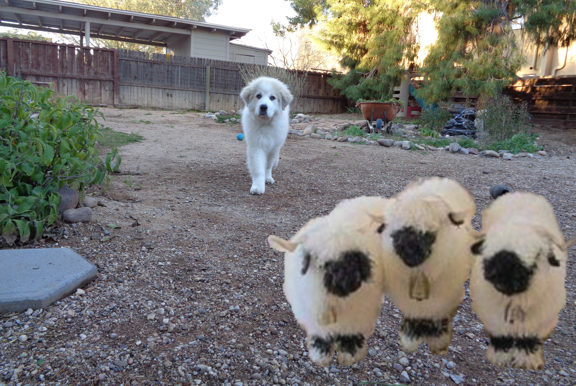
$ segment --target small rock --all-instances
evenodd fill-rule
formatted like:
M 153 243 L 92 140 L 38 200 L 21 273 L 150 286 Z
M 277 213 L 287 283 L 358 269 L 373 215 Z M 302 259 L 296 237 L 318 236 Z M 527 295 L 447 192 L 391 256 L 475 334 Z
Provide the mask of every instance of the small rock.
M 418 150 L 425 150 L 425 147 L 421 145 L 417 144 L 414 143 L 413 146 Z
M 450 374 L 450 376 L 449 376 L 452 381 L 458 385 L 459 384 L 463 383 L 465 378 L 464 377 L 463 375 Z
M 86 222 L 90 222 L 92 214 L 91 208 L 87 207 L 83 207 L 75 209 L 69 209 L 63 212 L 63 220 L 66 222 L 71 223 Z
M 497 198 L 503 195 L 503 194 L 510 193 L 512 190 L 507 186 L 503 184 L 497 184 L 499 185 L 495 185 L 490 188 L 490 196 L 493 199 Z
M 98 199 L 95 198 L 90 196 L 86 196 L 83 201 L 82 204 L 84 207 L 95 208 L 97 205 L 98 207 Z
M 312 125 L 307 126 L 303 131 L 304 136 L 305 135 L 309 135 L 313 133 L 314 131 L 314 126 Z
M 400 376 L 401 381 L 405 383 L 410 383 L 410 378 L 407 372 L 403 370 Z
M 455 363 L 453 361 L 449 361 L 446 363 L 446 367 L 449 369 L 454 369 L 455 367 Z
M 21 334 L 18 338 L 19 341 L 22 342 L 26 342 L 28 340 L 28 336 L 24 334 L 22 336 Z
M 460 148 L 459 151 L 459 153 L 466 155 L 468 155 L 470 153 L 468 149 L 466 148 Z
M 403 357 L 399 359 L 399 363 L 403 366 L 406 367 L 410 365 L 410 362 L 408 358 L 404 357 Z
M 387 147 L 392 147 L 394 144 L 394 140 L 390 139 L 380 139 L 376 142 L 382 146 Z
M 59 196 L 60 195 L 61 199 L 58 210 L 61 215 L 67 210 L 75 208 L 78 206 L 79 199 L 79 195 L 77 191 L 71 188 L 64 184 L 58 191 Z
M 85 294 L 86 292 L 82 289 L 80 288 L 79 287 L 76 291 L 75 295 L 80 296 L 86 295 Z
M 449 151 L 452 153 L 458 153 L 462 147 L 461 146 L 460 144 L 456 142 L 451 142 L 449 146 Z
M 469 153 L 469 154 L 476 155 L 480 154 L 479 153 L 479 150 L 476 148 L 469 148 L 467 149 Z
M 401 148 L 405 150 L 410 150 L 411 148 L 411 142 L 409 141 L 402 141 Z
M 509 153 L 504 153 L 502 156 L 503 159 L 506 160 L 512 160 L 513 158 L 513 154 Z
M 351 138 L 348 139 L 349 142 L 354 143 L 361 143 L 365 140 L 362 137 L 358 136 Z
M 538 151 L 537 154 L 541 156 L 547 156 L 548 154 L 547 152 L 542 150 L 543 151 Z
M 337 138 L 338 143 L 339 142 L 347 142 L 348 140 L 348 138 L 346 137 L 341 137 L 343 136 Z
M 333 138 L 334 137 L 330 134 L 326 134 L 324 138 L 324 139 L 328 140 L 332 140 Z
M 322 139 L 323 137 L 323 135 L 317 133 L 314 133 L 310 134 L 311 138 L 318 139 Z
M 497 152 L 492 150 L 485 150 L 481 152 L 480 155 L 487 157 L 499 158 L 500 156 L 501 155 Z

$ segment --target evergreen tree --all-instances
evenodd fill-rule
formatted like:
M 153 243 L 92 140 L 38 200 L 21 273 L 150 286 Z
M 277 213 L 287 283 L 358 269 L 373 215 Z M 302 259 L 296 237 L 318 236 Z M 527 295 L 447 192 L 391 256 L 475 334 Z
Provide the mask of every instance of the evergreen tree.
M 326 48 L 340 55 L 342 65 L 350 69 L 349 73 L 334 83 L 351 99 L 385 97 L 391 94 L 393 85 L 397 84 L 407 69 L 416 71 L 424 77 L 424 86 L 419 90 L 421 95 L 430 102 L 446 100 L 457 90 L 471 96 L 484 95 L 494 95 L 513 80 L 523 61 L 520 50 L 517 46 L 512 25 L 516 23 L 528 38 L 546 48 L 554 45 L 569 46 L 576 36 L 576 1 L 572 0 L 329 0 L 292 0 L 292 6 L 299 15 L 289 19 L 290 28 L 297 28 L 318 23 L 323 28 L 317 37 Z M 423 12 L 435 15 L 438 38 L 421 65 L 414 61 L 419 47 L 414 32 L 417 25 L 417 16 Z

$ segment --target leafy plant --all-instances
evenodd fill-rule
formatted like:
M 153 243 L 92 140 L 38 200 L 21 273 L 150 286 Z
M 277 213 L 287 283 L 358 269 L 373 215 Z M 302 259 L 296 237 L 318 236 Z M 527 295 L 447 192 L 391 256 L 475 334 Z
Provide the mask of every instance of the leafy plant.
M 439 133 L 436 131 L 430 128 L 422 126 L 420 129 L 420 135 L 424 137 L 438 138 L 439 137 Z
M 77 102 L 70 98 L 64 99 L 55 97 L 52 90 L 45 88 L 39 88 L 26 81 L 16 79 L 0 72 L 0 235 L 6 244 L 12 245 L 18 238 L 22 244 L 41 237 L 46 226 L 53 224 L 58 218 L 58 206 L 61 200 L 57 190 L 65 184 L 80 191 L 87 186 L 104 182 L 108 173 L 118 169 L 121 160 L 115 149 L 108 153 L 102 163 L 95 145 L 99 135 L 98 112 L 93 108 Z
M 512 101 L 509 97 L 502 95 L 498 95 L 493 98 L 483 98 L 479 101 L 477 117 L 482 123 L 482 130 L 485 137 L 485 141 L 489 143 L 496 141 L 503 141 L 511 138 L 517 134 L 529 134 L 531 130 L 531 118 L 528 112 L 525 104 L 518 105 Z
M 352 137 L 359 136 L 363 137 L 366 134 L 364 130 L 360 127 L 355 125 L 351 125 L 342 132 L 342 134 L 348 136 Z
M 438 133 L 443 129 L 446 124 L 451 118 L 452 116 L 449 111 L 439 108 L 433 109 L 424 109 L 420 118 L 419 119 L 419 124 L 423 127 L 429 129 Z
M 218 123 L 238 123 L 240 120 L 240 115 L 238 114 L 219 114 L 215 116 Z
M 542 146 L 537 145 L 536 142 L 537 136 L 533 134 L 523 133 L 519 133 L 506 140 L 493 142 L 489 144 L 486 148 L 492 150 L 507 150 L 511 153 L 516 154 L 522 152 L 534 153 L 538 151 L 542 150 Z

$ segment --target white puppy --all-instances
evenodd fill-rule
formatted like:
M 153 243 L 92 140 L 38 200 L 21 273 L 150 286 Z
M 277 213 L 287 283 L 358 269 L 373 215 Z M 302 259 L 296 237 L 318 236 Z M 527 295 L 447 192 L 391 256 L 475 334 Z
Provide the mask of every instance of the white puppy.
M 276 79 L 268 77 L 260 77 L 253 80 L 241 90 L 240 96 L 246 106 L 242 109 L 241 119 L 242 127 L 245 137 L 247 149 L 247 164 L 252 180 L 250 194 L 263 194 L 265 190 L 265 183 L 273 184 L 272 171 L 278 164 L 280 150 L 286 139 L 289 127 L 289 105 L 293 99 L 291 92 L 285 84 Z

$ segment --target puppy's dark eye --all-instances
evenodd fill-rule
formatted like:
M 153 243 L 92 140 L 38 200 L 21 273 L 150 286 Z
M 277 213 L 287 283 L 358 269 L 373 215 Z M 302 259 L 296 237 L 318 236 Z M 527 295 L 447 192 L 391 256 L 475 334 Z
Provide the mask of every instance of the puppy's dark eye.
M 274 101 L 276 98 L 275 96 L 270 96 L 270 100 Z
M 261 95 L 260 93 L 256 95 L 257 100 L 258 99 L 261 99 L 262 97 L 262 93 Z

